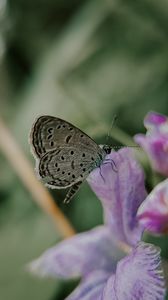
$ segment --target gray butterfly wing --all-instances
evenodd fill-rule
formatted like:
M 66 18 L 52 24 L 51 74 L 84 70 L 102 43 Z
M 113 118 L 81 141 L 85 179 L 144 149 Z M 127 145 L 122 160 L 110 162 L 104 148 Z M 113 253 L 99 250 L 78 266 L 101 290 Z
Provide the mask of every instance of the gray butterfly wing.
M 37 164 L 36 168 L 40 178 L 51 188 L 64 188 L 72 186 L 79 182 L 83 181 L 94 168 L 100 165 L 101 162 L 104 157 L 104 152 L 92 139 L 79 129 L 64 120 L 50 116 L 40 116 L 35 122 L 31 130 L 30 139 L 33 149 L 33 151 L 37 159 Z
M 40 116 L 35 122 L 32 128 L 30 135 L 30 142 L 32 146 L 33 152 L 37 158 L 42 158 L 47 152 L 60 147 L 72 146 L 78 144 L 84 145 L 88 147 L 88 150 L 93 148 L 95 152 L 99 151 L 99 147 L 92 139 L 79 129 L 73 125 L 61 119 L 55 117 L 49 116 Z
M 96 154 L 97 160 L 95 158 L 95 154 L 94 149 L 88 151 L 87 146 L 79 144 L 79 145 L 68 146 L 64 147 L 59 147 L 46 153 L 40 160 L 37 166 L 37 172 L 39 173 L 39 177 L 44 181 L 46 185 L 52 188 L 66 188 L 72 186 L 78 182 L 82 182 L 89 174 L 93 169 L 99 165 L 101 161 L 98 154 L 97 156 Z

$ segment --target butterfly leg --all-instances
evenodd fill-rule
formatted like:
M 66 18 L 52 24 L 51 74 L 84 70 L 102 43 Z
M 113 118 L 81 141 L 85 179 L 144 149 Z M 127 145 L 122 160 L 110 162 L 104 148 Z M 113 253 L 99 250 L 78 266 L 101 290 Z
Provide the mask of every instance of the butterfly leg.
M 105 180 L 102 174 L 101 169 L 101 164 L 99 168 L 100 168 L 100 175 L 104 182 L 105 184 Z
M 69 203 L 71 199 L 76 193 L 79 189 L 82 183 L 82 181 L 80 181 L 71 186 L 69 190 L 66 195 L 66 196 L 63 202 L 65 203 Z
M 113 171 L 116 172 L 117 172 L 117 167 L 114 161 L 115 160 L 109 159 L 105 159 L 107 160 L 104 160 L 103 164 L 107 164 L 110 163 Z

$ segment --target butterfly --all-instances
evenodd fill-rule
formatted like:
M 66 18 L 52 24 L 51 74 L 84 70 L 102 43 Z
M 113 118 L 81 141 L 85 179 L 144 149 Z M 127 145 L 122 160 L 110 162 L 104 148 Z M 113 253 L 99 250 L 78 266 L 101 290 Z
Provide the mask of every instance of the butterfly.
M 59 118 L 51 116 L 45 115 L 37 118 L 34 123 L 31 130 L 30 137 L 31 150 L 36 160 L 36 170 L 39 178 L 50 188 L 63 189 L 69 188 L 64 200 L 64 202 L 69 202 L 70 200 L 78 190 L 91 171 L 98 167 L 100 167 L 107 154 L 111 153 L 111 147 L 107 145 L 100 146 L 91 138 L 85 133 L 70 123 Z

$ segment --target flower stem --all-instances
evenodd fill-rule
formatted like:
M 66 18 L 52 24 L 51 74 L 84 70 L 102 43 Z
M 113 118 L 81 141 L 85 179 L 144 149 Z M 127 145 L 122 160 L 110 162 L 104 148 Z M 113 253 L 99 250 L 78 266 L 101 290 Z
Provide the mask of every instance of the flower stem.
M 67 238 L 75 234 L 75 232 L 73 228 L 69 222 L 61 211 L 57 206 L 52 197 L 45 187 L 36 178 L 32 167 L 28 160 L 9 130 L 6 126 L 2 119 L 0 119 L 0 148 L 3 153 L 12 166 L 18 176 L 30 193 L 31 193 L 34 200 L 43 210 L 45 212 L 49 215 L 57 227 L 59 231 L 64 238 Z

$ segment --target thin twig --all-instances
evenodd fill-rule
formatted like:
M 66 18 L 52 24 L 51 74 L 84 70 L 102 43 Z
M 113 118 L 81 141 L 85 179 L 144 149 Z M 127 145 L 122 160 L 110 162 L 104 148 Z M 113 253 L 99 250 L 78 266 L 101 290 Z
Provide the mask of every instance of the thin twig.
M 52 197 L 45 187 L 41 183 L 41 182 L 36 179 L 33 169 L 31 165 L 9 130 L 6 126 L 2 119 L 0 119 L 0 148 L 3 153 L 14 169 L 16 173 L 21 180 L 32 195 L 33 198 L 46 213 L 50 216 L 57 227 L 59 231 L 64 238 L 67 238 L 75 234 L 75 232 L 73 228 L 69 222 L 61 211 L 57 206 Z

